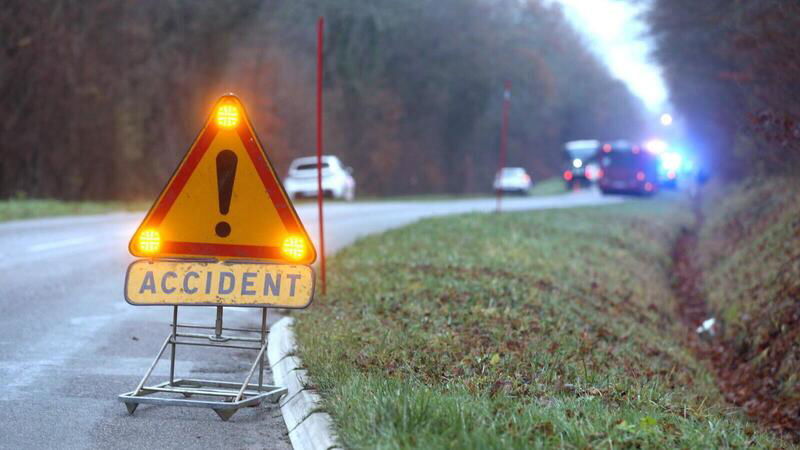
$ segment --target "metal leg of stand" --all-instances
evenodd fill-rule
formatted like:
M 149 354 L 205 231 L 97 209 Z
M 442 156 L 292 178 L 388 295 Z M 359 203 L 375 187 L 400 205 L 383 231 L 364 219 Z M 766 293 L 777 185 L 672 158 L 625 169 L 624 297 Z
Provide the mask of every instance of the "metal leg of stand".
M 263 357 L 265 353 L 266 347 L 264 344 L 261 348 L 257 356 L 257 358 L 253 363 L 249 372 L 243 383 L 241 388 L 238 392 L 234 400 L 237 402 L 241 400 L 245 390 L 249 384 L 252 377 L 257 367 L 258 367 L 259 361 L 263 361 Z
M 261 334 L 261 345 L 264 346 L 266 342 L 267 324 L 267 308 L 262 308 Z M 264 370 L 264 356 L 262 353 L 259 363 L 259 376 L 258 391 L 261 392 L 263 386 Z
M 162 345 L 161 348 L 156 357 L 140 382 L 134 391 L 134 395 L 137 395 L 141 392 L 142 388 L 153 371 L 164 352 L 171 339 L 171 335 L 166 338 L 166 339 Z
M 221 340 L 222 336 L 223 314 L 223 306 L 217 306 L 216 310 L 215 333 L 217 340 Z
M 173 312 L 172 331 L 172 338 L 170 364 L 170 386 L 174 385 L 175 364 L 176 354 L 177 324 L 178 310 L 178 306 L 174 306 Z

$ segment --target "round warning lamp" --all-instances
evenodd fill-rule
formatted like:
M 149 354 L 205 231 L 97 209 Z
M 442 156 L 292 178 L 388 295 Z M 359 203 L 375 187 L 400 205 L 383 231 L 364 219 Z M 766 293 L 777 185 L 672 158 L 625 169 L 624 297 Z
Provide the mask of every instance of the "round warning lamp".
M 303 238 L 295 236 L 289 236 L 284 239 L 282 246 L 282 252 L 288 259 L 293 260 L 300 260 L 306 255 L 305 241 Z
M 141 232 L 138 239 L 138 245 L 140 250 L 144 253 L 152 254 L 157 252 L 160 248 L 161 239 L 160 234 L 157 230 L 148 229 Z
M 235 105 L 228 104 L 224 104 L 218 107 L 216 115 L 217 124 L 221 127 L 226 128 L 233 128 L 238 124 L 239 120 L 239 111 Z

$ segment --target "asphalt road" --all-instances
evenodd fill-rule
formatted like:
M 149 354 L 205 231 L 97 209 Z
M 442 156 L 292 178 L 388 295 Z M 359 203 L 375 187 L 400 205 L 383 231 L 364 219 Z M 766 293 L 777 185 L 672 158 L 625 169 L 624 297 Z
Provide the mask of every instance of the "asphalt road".
M 121 213 L 109 215 L 20 221 L 0 224 L 0 448 L 289 448 L 284 424 L 276 405 L 243 409 L 228 422 L 222 422 L 211 410 L 143 405 L 130 417 L 116 395 L 134 389 L 166 336 L 171 315 L 170 307 L 134 307 L 124 302 L 122 291 L 126 267 L 133 259 L 127 252 L 127 242 L 142 218 L 142 213 Z M 434 202 L 333 203 L 326 206 L 326 240 L 329 254 L 359 237 L 412 222 L 424 217 L 473 211 L 492 211 L 495 204 L 493 198 Z M 254 355 L 240 350 L 178 349 L 177 360 L 178 376 L 241 381 Z M 620 201 L 588 191 L 561 196 L 505 199 L 504 208 L 509 210 L 568 207 Z M 257 326 L 259 311 L 241 308 L 225 308 L 226 326 Z M 180 322 L 214 325 L 214 308 L 188 307 L 180 308 Z M 309 232 L 317 238 L 316 205 L 308 203 L 297 208 Z M 158 382 L 168 377 L 168 365 L 165 360 L 154 373 Z

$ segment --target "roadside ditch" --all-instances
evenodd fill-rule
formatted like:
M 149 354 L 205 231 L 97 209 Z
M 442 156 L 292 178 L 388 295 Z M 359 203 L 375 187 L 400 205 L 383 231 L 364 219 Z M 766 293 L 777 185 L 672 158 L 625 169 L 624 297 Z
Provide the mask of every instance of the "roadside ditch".
M 775 318 L 792 332 L 781 334 L 776 332 L 767 348 L 749 349 L 736 344 L 735 336 L 726 335 L 725 325 L 707 305 L 703 282 L 703 271 L 698 254 L 700 234 L 705 222 L 702 207 L 702 199 L 699 194 L 692 200 L 695 219 L 694 225 L 683 229 L 673 249 L 672 258 L 672 286 L 678 300 L 677 311 L 687 329 L 686 343 L 699 359 L 707 363 L 715 375 L 718 386 L 727 401 L 741 408 L 752 418 L 770 430 L 787 437 L 800 444 L 800 401 L 796 398 L 786 398 L 778 395 L 774 375 L 780 367 L 783 357 L 795 342 L 800 341 L 800 321 L 797 316 Z M 754 365 L 754 353 L 759 361 Z

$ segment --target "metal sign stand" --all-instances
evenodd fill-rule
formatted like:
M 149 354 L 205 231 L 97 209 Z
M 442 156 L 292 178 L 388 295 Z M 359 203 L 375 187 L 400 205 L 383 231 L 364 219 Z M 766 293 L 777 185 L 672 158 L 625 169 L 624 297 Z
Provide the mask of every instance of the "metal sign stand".
M 178 324 L 178 306 L 174 306 L 171 330 L 156 357 L 135 390 L 119 396 L 120 401 L 124 402 L 129 414 L 133 414 L 140 403 L 212 408 L 224 422 L 234 415 L 239 408 L 259 406 L 265 400 L 277 401 L 287 393 L 287 388 L 263 384 L 264 362 L 267 345 L 267 307 L 262 308 L 261 330 L 223 327 L 223 306 L 217 306 L 215 327 L 206 326 Z M 243 383 L 190 379 L 175 379 L 175 367 L 176 349 L 178 345 L 197 346 L 258 351 L 257 355 Z M 169 345 L 171 348 L 169 381 L 149 386 L 144 386 Z M 201 334 L 183 330 L 202 329 L 213 330 L 214 334 Z M 260 337 L 224 334 L 223 331 L 254 334 L 259 333 Z M 150 396 L 150 394 L 181 394 L 184 398 Z M 257 368 L 259 372 L 257 385 L 250 382 Z M 193 396 L 210 397 L 205 400 L 189 398 Z

